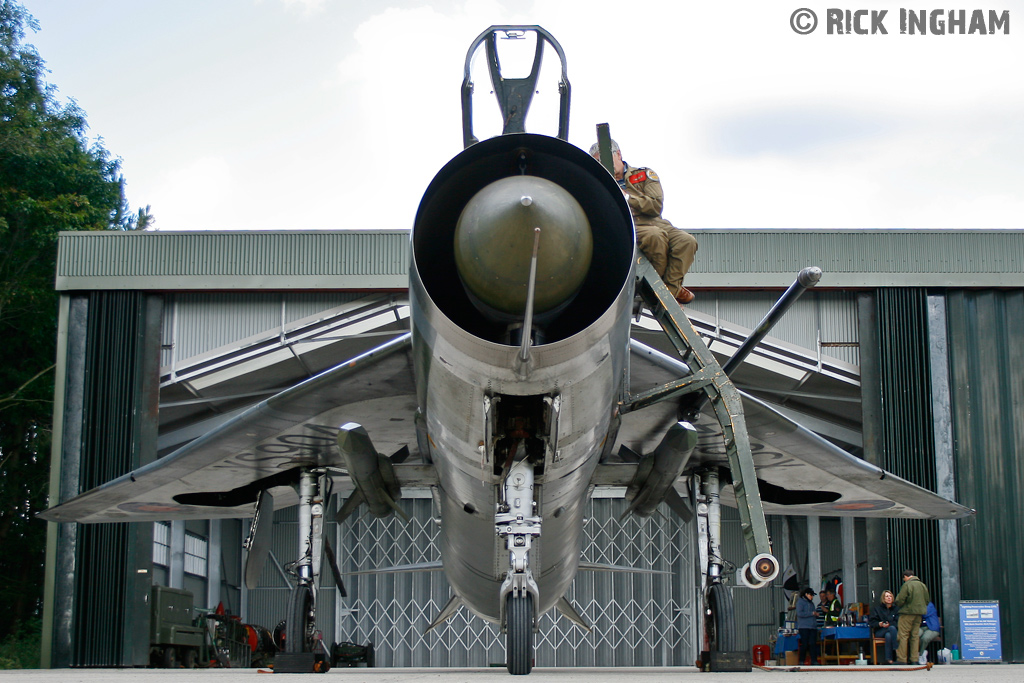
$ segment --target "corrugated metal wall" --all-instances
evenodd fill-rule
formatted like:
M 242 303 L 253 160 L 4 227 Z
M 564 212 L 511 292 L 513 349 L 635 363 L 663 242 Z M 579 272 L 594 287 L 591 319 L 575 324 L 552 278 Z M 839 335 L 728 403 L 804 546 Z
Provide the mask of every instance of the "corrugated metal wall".
M 826 581 L 839 576 L 844 582 L 848 579 L 843 575 L 843 542 L 841 530 L 841 521 L 837 518 L 827 518 L 821 517 L 819 521 L 820 539 L 819 537 L 820 566 L 822 579 Z M 817 591 L 821 589 L 818 585 L 812 587 Z
M 927 291 L 922 288 L 884 288 L 876 292 L 877 317 L 876 336 L 880 385 L 876 389 L 880 394 L 881 422 L 878 464 L 894 474 L 933 491 L 936 486 L 936 475 L 929 356 Z M 937 589 L 942 579 L 940 562 L 938 525 L 936 521 L 891 519 L 886 522 L 889 565 L 888 587 L 897 592 L 902 583 L 902 569 L 913 569 L 931 590 L 933 601 L 942 613 L 941 594 Z
M 409 259 L 409 232 L 401 230 L 339 231 L 221 232 L 65 232 L 59 238 L 56 286 L 60 291 L 104 289 L 199 290 L 220 289 L 247 290 L 263 288 L 291 290 L 365 288 L 406 288 Z M 947 286 L 1004 286 L 1008 274 L 1018 287 L 1024 268 L 1024 244 L 1019 231 L 909 231 L 857 229 L 841 231 L 771 230 L 692 230 L 700 245 L 688 285 L 695 287 L 787 287 L 801 268 L 817 264 L 825 273 L 822 287 Z
M 676 666 L 693 664 L 699 632 L 695 602 L 693 525 L 684 524 L 668 510 L 644 521 L 631 515 L 619 522 L 627 504 L 620 498 L 593 499 L 586 527 L 585 560 L 670 571 L 660 575 L 580 572 L 567 596 L 594 629 L 588 635 L 553 611 L 542 618 L 536 644 L 536 666 Z M 324 590 L 317 619 L 327 641 L 374 642 L 378 666 L 483 666 L 504 662 L 504 639 L 496 628 L 462 608 L 449 622 L 426 636 L 422 632 L 452 595 L 442 572 L 344 577 L 350 596 L 335 603 L 333 589 Z M 354 571 L 439 559 L 430 498 L 405 498 L 399 503 L 412 519 L 408 524 L 393 516 L 383 521 L 364 515 L 327 528 L 337 536 L 342 571 Z M 273 628 L 284 616 L 289 593 L 278 565 L 292 561 L 297 553 L 295 510 L 290 508 L 277 514 L 272 545 L 273 558 L 264 569 L 260 588 L 249 592 L 248 621 Z
M 365 292 L 348 293 L 342 292 L 182 292 L 168 295 L 163 317 L 161 367 L 169 367 L 180 362 L 259 335 L 275 334 L 295 322 L 367 296 Z
M 958 493 L 960 502 L 979 511 L 976 517 L 960 524 L 962 600 L 1000 600 L 1004 661 L 1024 662 L 1024 587 L 1019 576 L 1024 565 L 1024 546 L 1021 542 L 1021 527 L 1024 520 L 1024 338 L 1024 291 L 950 291 L 946 297 Z
M 754 272 L 795 273 L 807 265 L 821 266 L 825 274 L 870 273 L 913 274 L 915 282 L 920 282 L 922 275 L 933 273 L 1024 273 L 1024 241 L 1017 230 L 932 231 L 856 230 L 833 231 L 759 230 L 734 230 L 695 231 L 700 247 L 691 273 L 710 273 L 737 274 Z M 889 278 L 890 282 L 896 279 L 906 282 L 906 278 Z
M 65 233 L 60 236 L 57 268 L 58 280 L 86 277 L 185 277 L 215 275 L 232 277 L 242 280 L 256 276 L 279 274 L 286 270 L 296 276 L 310 274 L 355 277 L 366 275 L 397 275 L 405 278 L 410 257 L 408 231 L 272 231 L 232 232 L 197 231 L 169 233 L 144 232 L 140 233 L 89 233 L 85 240 L 82 233 Z M 207 255 L 216 255 L 215 264 L 206 259 Z
M 856 294 L 842 291 L 811 291 L 804 294 L 771 330 L 770 337 L 815 352 L 820 351 L 822 356 L 859 366 L 858 329 L 858 314 Z M 718 291 L 703 293 L 687 306 L 687 310 L 702 313 L 714 319 L 753 330 L 777 301 L 780 292 L 742 292 Z
M 738 586 L 736 581 L 730 579 L 733 595 L 738 649 L 748 651 L 755 645 L 769 643 L 779 627 L 779 613 L 786 610 L 787 604 L 784 592 L 773 585 L 756 590 Z M 746 551 L 742 536 L 738 511 L 730 507 L 722 507 L 722 547 L 724 558 L 740 567 L 746 562 Z M 769 534 L 773 543 L 773 550 L 784 566 L 794 561 L 793 557 L 787 557 L 780 541 L 783 537 L 783 527 L 786 523 L 785 517 L 769 516 L 767 520 Z M 696 557 L 689 559 L 690 572 L 696 571 Z M 700 636 L 700 622 L 695 622 L 694 627 Z
M 159 299 L 137 292 L 94 292 L 89 295 L 78 491 L 63 491 L 65 498 L 90 489 L 150 461 L 155 456 L 156 346 L 159 317 Z M 148 664 L 148 606 L 149 574 L 139 572 L 152 566 L 152 524 L 125 524 L 77 525 L 75 596 L 70 661 L 71 666 L 135 666 Z

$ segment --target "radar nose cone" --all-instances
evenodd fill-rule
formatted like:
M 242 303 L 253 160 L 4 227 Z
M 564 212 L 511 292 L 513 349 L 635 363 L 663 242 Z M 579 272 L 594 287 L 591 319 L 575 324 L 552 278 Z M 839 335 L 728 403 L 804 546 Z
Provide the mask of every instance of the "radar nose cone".
M 554 182 L 534 176 L 513 176 L 496 181 L 483 188 L 468 202 L 459 219 L 455 233 L 455 259 L 458 272 L 468 292 L 484 313 L 520 317 L 526 312 L 535 227 L 540 229 L 534 310 L 539 314 L 555 310 L 572 300 L 585 280 L 593 254 L 592 232 L 585 212 L 573 196 Z

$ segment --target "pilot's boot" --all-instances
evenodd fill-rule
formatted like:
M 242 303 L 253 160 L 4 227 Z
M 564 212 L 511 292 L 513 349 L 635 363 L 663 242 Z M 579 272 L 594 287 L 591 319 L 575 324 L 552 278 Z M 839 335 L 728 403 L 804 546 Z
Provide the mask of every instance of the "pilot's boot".
M 691 303 L 695 298 L 694 294 L 684 286 L 680 285 L 674 296 L 678 303 L 682 305 Z

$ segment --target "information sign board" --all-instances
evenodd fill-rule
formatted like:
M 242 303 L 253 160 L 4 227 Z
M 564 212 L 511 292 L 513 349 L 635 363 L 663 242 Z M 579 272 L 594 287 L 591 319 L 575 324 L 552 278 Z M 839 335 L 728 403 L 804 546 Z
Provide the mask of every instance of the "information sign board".
M 960 631 L 961 635 L 960 652 L 961 659 L 967 661 L 1001 661 L 1001 635 L 999 601 L 960 601 Z

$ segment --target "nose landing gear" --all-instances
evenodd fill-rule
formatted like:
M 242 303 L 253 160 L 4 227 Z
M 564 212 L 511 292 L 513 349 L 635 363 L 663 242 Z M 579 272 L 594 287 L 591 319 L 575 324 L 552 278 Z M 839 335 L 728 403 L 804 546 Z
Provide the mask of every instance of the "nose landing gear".
M 514 463 L 504 481 L 502 498 L 495 516 L 496 533 L 504 538 L 509 552 L 509 569 L 501 588 L 501 623 L 506 635 L 507 665 L 509 673 L 516 675 L 530 674 L 534 658 L 534 634 L 536 627 L 536 610 L 539 599 L 539 590 L 531 570 L 529 552 L 534 538 L 539 537 L 541 532 L 541 518 L 535 514 L 533 465 L 524 459 Z

